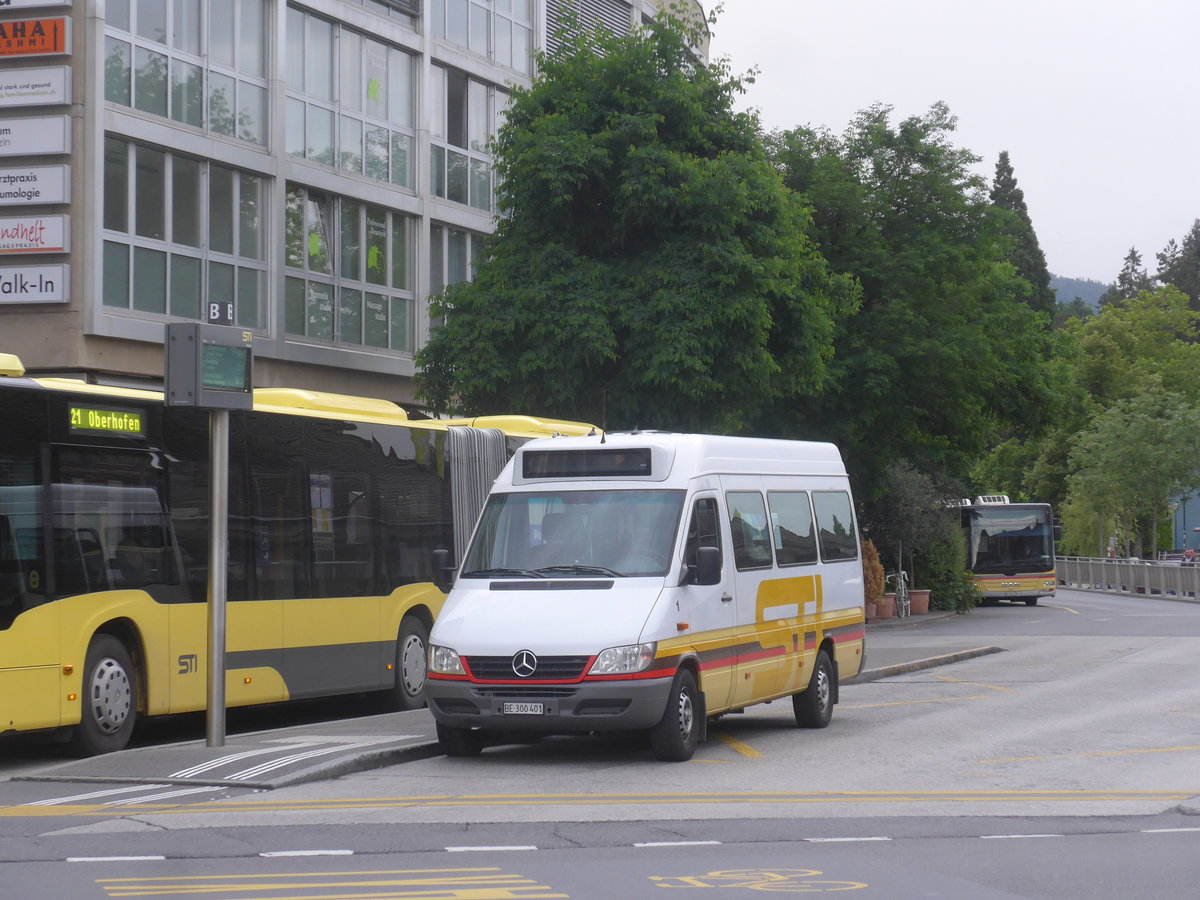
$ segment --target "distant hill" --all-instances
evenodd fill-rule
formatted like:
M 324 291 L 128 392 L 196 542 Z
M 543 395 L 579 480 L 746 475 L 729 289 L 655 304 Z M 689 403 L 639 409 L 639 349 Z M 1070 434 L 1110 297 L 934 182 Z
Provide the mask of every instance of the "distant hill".
M 1076 298 L 1080 298 L 1092 308 L 1096 308 L 1100 297 L 1107 290 L 1108 285 L 1095 280 L 1070 278 L 1051 274 L 1050 287 L 1056 291 L 1056 299 L 1058 303 L 1069 303 Z

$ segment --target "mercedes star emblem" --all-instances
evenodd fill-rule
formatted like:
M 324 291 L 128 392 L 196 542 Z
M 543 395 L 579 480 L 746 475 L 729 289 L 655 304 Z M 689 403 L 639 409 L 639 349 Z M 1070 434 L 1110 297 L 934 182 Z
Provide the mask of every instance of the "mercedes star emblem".
M 516 653 L 512 660 L 512 669 L 517 676 L 523 678 L 527 678 L 533 675 L 537 667 L 537 658 L 533 652 L 527 650 L 523 650 Z

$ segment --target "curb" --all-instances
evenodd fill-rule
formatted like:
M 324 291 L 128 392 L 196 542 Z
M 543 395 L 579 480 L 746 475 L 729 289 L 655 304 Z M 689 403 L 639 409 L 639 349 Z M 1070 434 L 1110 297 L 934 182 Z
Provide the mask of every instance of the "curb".
M 1003 652 L 1003 648 L 992 646 L 984 646 L 911 661 L 863 671 L 845 682 L 850 684 L 863 683 L 953 663 L 982 656 Z

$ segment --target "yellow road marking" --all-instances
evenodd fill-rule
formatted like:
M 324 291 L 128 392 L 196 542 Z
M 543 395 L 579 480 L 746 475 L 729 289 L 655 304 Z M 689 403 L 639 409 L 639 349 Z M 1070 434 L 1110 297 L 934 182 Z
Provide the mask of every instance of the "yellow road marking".
M 1150 754 L 1200 751 L 1200 746 L 1181 746 L 1179 747 L 1149 748 L 1103 751 L 1093 751 L 1069 754 L 1059 754 L 1003 758 L 976 761 L 977 764 L 984 764 L 1023 761 L 1037 761 L 1049 759 L 1078 758 L 1086 758 L 1143 754 Z
M 974 686 L 979 686 L 991 690 L 1008 693 L 1016 693 L 1016 691 L 1005 687 L 984 683 L 968 681 L 938 674 L 937 678 L 950 683 L 963 684 Z
M 727 734 L 715 732 L 711 735 L 747 758 L 762 758 L 763 754 L 751 747 L 747 744 Z
M 985 800 L 1003 802 L 1035 799 L 1065 801 L 1094 800 L 1162 801 L 1187 799 L 1200 794 L 1200 784 L 1189 788 L 1169 791 L 983 791 L 766 793 L 758 792 L 714 794 L 625 794 L 471 795 L 422 797 L 395 797 L 278 801 L 218 801 L 184 807 L 148 804 L 108 808 L 91 806 L 36 807 L 34 814 L 44 817 L 98 816 L 114 818 L 160 814 L 224 814 L 278 812 L 306 812 L 357 809 L 514 807 L 519 806 L 546 807 L 589 805 L 760 804 L 890 803 Z M 14 808 L 0 808 L 0 818 L 9 815 Z M 18 815 L 30 815 L 29 808 L 19 808 Z
M 1042 603 L 1041 605 L 1050 608 L 1066 611 L 1073 614 L 1079 615 L 1080 613 L 1078 610 L 1068 607 L 1056 604 Z

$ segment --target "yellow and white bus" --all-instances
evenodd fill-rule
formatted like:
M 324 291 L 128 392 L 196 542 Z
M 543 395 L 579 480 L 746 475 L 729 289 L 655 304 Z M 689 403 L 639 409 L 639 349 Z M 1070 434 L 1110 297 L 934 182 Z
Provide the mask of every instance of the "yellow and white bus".
M 999 600 L 1021 601 L 1030 606 L 1036 605 L 1040 597 L 1054 597 L 1057 582 L 1054 544 L 1056 532 L 1050 505 L 1045 503 L 1012 503 L 1007 495 L 983 495 L 972 501 L 965 499 L 959 503 L 961 522 L 968 546 L 968 569 L 980 592 L 984 605 L 995 605 Z
M 140 717 L 204 710 L 206 701 L 209 502 L 208 415 L 202 410 L 164 406 L 161 392 L 89 384 L 74 379 L 25 377 L 19 358 L 0 353 L 0 706 L 0 733 L 42 730 L 69 735 L 79 753 L 94 754 L 123 748 Z M 287 389 L 258 389 L 252 410 L 231 412 L 226 689 L 229 707 L 355 692 L 390 691 L 403 709 L 422 704 L 427 636 L 445 596 L 433 583 L 435 550 L 459 555 L 493 479 L 516 447 L 530 437 L 586 433 L 591 426 L 515 416 L 452 421 L 409 419 L 402 407 L 386 401 Z

